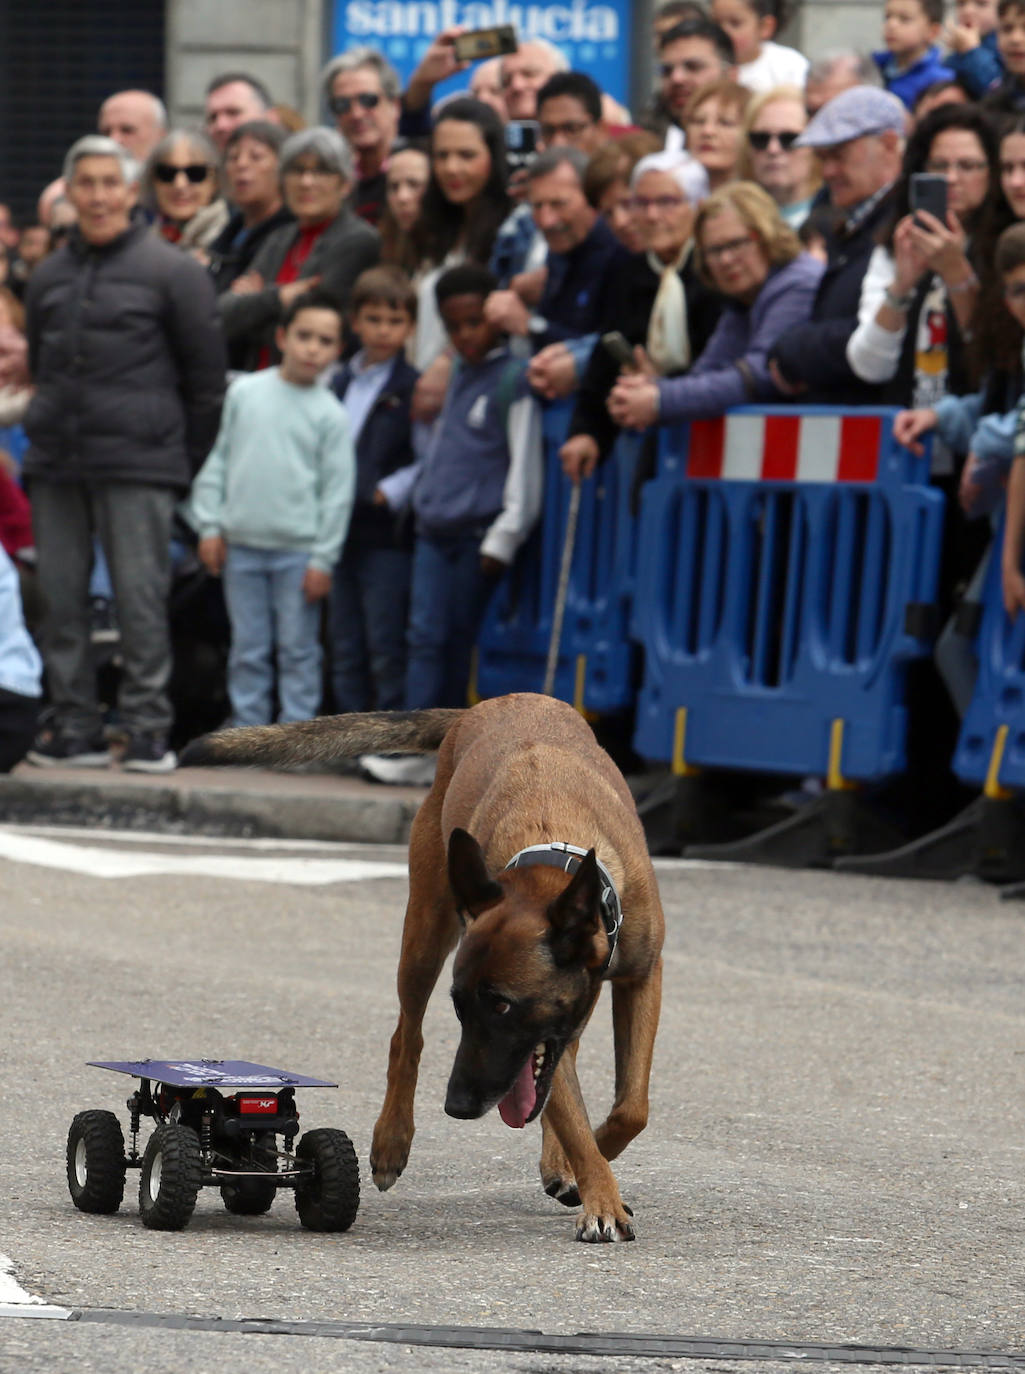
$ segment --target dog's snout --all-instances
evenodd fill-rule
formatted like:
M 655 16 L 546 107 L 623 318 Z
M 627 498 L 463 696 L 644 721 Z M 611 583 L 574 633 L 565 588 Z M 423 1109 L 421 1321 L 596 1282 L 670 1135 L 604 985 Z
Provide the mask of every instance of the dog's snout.
M 483 1114 L 483 1105 L 479 1095 L 470 1091 L 464 1086 L 460 1086 L 449 1083 L 444 1109 L 446 1114 L 456 1119 L 471 1120 L 480 1118 Z

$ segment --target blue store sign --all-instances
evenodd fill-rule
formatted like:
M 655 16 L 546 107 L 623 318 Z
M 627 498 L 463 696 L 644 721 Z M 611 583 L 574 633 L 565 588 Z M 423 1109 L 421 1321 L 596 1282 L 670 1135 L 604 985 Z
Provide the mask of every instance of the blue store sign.
M 564 52 L 572 68 L 588 72 L 605 91 L 628 104 L 630 63 L 630 0 L 609 0 L 605 3 L 570 0 L 566 3 L 515 4 L 500 0 L 335 0 L 332 33 L 332 54 L 363 44 L 375 47 L 387 57 L 406 81 L 436 33 L 458 24 L 470 29 L 512 24 L 521 42 L 534 37 L 548 39 Z M 438 88 L 438 96 L 467 87 L 466 74 Z

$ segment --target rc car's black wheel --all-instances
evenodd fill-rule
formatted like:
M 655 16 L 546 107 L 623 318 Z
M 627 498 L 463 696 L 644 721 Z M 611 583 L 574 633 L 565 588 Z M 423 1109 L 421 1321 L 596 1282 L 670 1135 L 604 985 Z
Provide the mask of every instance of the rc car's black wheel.
M 139 1188 L 139 1203 L 141 1219 L 148 1228 L 161 1230 L 179 1230 L 184 1228 L 192 1217 L 203 1176 L 202 1160 L 198 1139 L 193 1129 L 176 1124 L 161 1124 L 156 1127 L 146 1147 L 141 1172 Z
M 269 1210 L 275 1198 L 277 1187 L 273 1181 L 251 1177 L 234 1180 L 221 1185 L 221 1196 L 227 1211 L 237 1215 L 261 1215 Z
M 67 1178 L 72 1200 L 78 1209 L 88 1213 L 109 1214 L 118 1211 L 124 1195 L 126 1170 L 124 1137 L 117 1117 L 109 1111 L 94 1110 L 78 1113 L 73 1120 L 67 1140 Z
M 352 1143 L 343 1131 L 334 1129 L 319 1129 L 305 1133 L 299 1141 L 296 1151 L 297 1158 L 312 1163 L 312 1172 L 297 1180 L 295 1188 L 295 1204 L 301 1223 L 309 1229 L 322 1232 L 347 1230 L 355 1219 L 359 1204 L 359 1166 Z

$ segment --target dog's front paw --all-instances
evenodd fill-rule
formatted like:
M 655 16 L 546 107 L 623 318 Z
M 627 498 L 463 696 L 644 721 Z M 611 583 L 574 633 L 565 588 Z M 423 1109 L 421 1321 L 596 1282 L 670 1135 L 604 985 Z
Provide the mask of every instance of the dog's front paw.
M 631 1241 L 635 1239 L 635 1231 L 625 1208 L 621 1214 L 618 1209 L 605 1213 L 590 1213 L 586 1211 L 579 1220 L 576 1231 L 576 1240 L 594 1243 L 612 1243 L 622 1241 Z
M 379 1121 L 374 1132 L 371 1148 L 370 1162 L 374 1183 L 379 1190 L 386 1191 L 394 1185 L 403 1172 L 407 1164 L 412 1140 L 412 1132 L 402 1133 L 398 1136 L 383 1129 Z

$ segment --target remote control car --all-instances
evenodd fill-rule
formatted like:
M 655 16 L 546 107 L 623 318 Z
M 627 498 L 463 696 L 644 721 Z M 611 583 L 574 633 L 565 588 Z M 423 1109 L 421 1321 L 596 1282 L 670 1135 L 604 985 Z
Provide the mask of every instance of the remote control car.
M 156 1230 L 179 1230 L 189 1224 L 201 1187 L 219 1185 L 225 1208 L 238 1215 L 258 1215 L 268 1211 L 279 1188 L 293 1189 L 298 1218 L 307 1229 L 324 1232 L 348 1230 L 356 1216 L 359 1203 L 359 1167 L 350 1139 L 341 1129 L 310 1129 L 297 1140 L 300 1118 L 293 1098 L 297 1087 L 338 1087 L 334 1083 L 244 1061 L 199 1060 L 147 1060 L 127 1062 L 90 1062 L 92 1066 L 129 1074 L 142 1081 L 129 1100 L 131 1145 L 127 1152 L 121 1124 L 113 1112 L 92 1109 L 75 1115 L 67 1142 L 67 1178 L 74 1206 L 89 1213 L 115 1213 L 123 1200 L 127 1169 L 140 1169 L 139 1204 L 143 1225 Z M 151 1117 L 157 1124 L 142 1154 L 137 1145 L 142 1117 Z

